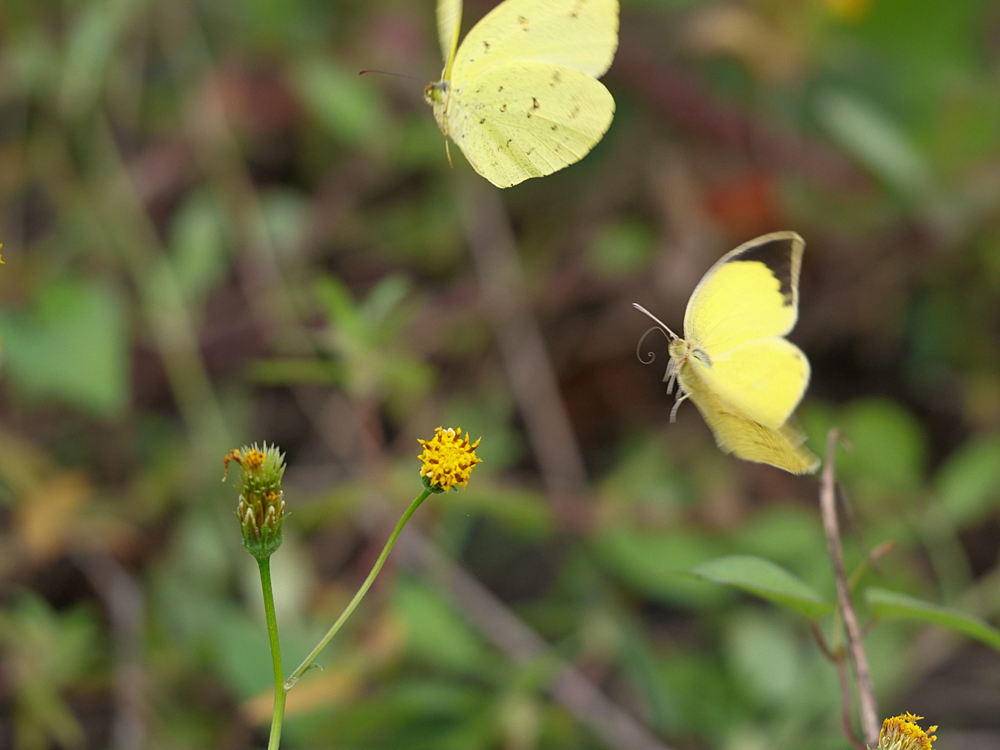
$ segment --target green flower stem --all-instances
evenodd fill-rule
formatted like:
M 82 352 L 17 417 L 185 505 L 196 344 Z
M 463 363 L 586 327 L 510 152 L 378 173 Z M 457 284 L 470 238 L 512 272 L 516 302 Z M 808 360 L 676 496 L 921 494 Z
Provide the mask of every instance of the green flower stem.
M 408 520 L 420 505 L 434 491 L 430 489 L 424 489 L 413 501 L 401 517 L 367 578 L 354 597 L 334 624 L 312 651 L 289 677 L 284 684 L 285 691 L 290 690 L 307 669 L 314 664 L 314 660 L 336 634 L 364 597 L 383 566 L 397 539 Z
M 285 702 L 287 690 L 284 683 L 279 640 L 273 598 L 270 570 L 269 557 L 258 558 L 268 631 L 275 679 L 275 693 L 273 714 L 270 735 L 268 745 L 268 750 L 277 750 L 280 743 Z

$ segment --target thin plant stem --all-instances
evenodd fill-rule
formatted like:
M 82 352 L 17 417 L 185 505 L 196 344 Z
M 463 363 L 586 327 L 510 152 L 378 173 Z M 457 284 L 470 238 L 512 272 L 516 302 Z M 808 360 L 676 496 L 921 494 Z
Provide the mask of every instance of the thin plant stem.
M 275 680 L 275 693 L 273 714 L 270 735 L 268 745 L 268 750 L 277 750 L 280 742 L 287 689 L 284 682 L 279 640 L 274 607 L 269 558 L 258 559 L 265 609 Z
M 839 433 L 835 428 L 828 433 L 826 459 L 821 479 L 820 504 L 825 534 L 834 571 L 840 612 L 847 638 L 848 654 L 853 665 L 859 696 L 861 722 L 865 741 L 870 747 L 878 744 L 879 730 L 878 713 L 871 676 L 862 641 L 862 635 L 854 608 L 847 580 L 836 509 L 835 454 Z
M 431 493 L 432 489 L 425 489 L 416 497 L 401 517 L 368 576 L 354 597 L 334 624 L 316 646 L 284 683 L 285 691 L 291 689 L 307 669 L 313 665 L 315 659 L 336 634 L 364 597 L 380 571 L 408 520 L 420 505 Z

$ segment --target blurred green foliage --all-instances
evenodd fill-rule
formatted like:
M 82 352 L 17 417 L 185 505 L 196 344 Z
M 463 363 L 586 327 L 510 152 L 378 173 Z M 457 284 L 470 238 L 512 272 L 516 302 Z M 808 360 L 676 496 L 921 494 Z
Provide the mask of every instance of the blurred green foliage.
M 812 359 L 813 381 L 799 417 L 817 452 L 834 425 L 845 435 L 837 470 L 852 511 L 842 523 L 882 711 L 925 714 L 951 749 L 964 747 L 962 729 L 998 738 L 996 629 L 1000 613 L 1000 19 L 989 0 L 624 0 L 619 55 L 605 81 L 617 101 L 616 122 L 582 163 L 499 196 L 518 245 L 518 287 L 496 299 L 473 245 L 475 192 L 458 148 L 451 169 L 421 89 L 441 72 L 431 1 L 7 0 L 0 7 L 0 545 L 0 745 L 5 747 L 260 748 L 270 714 L 270 666 L 255 565 L 241 550 L 232 491 L 219 483 L 224 452 L 247 441 L 275 442 L 288 452 L 286 542 L 272 563 L 286 665 L 298 663 L 353 595 L 397 515 L 419 487 L 416 439 L 450 424 L 481 436 L 483 464 L 467 490 L 426 502 L 414 522 L 433 548 L 467 571 L 551 646 L 543 656 L 519 662 L 497 645 L 442 580 L 399 554 L 329 650 L 289 695 L 287 747 L 577 749 L 607 746 L 549 690 L 566 662 L 675 749 L 843 749 L 836 670 L 816 649 L 806 618 L 836 639 L 827 606 L 836 596 L 812 481 L 722 456 L 695 410 L 684 405 L 673 425 L 660 381 L 666 350 L 646 369 L 634 357 L 645 323 L 628 305 L 636 300 L 678 328 L 690 290 L 721 253 L 762 232 L 794 228 L 806 238 L 800 322 L 792 337 Z M 582 456 L 586 486 L 563 493 L 545 452 Z M 518 366 L 536 367 L 538 352 L 515 341 L 521 314 L 542 333 L 542 369 L 518 380 Z M 571 439 L 535 426 L 565 407 Z M 549 367 L 563 403 L 537 397 Z M 494 3 L 468 0 L 466 29 Z M 363 75 L 370 67 L 419 79 Z

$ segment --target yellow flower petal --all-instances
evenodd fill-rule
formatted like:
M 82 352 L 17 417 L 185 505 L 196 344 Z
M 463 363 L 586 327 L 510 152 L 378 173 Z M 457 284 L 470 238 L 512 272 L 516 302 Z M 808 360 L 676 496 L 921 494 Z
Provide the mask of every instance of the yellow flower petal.
M 468 435 L 462 436 L 462 428 L 452 428 L 444 429 L 439 427 L 431 441 L 419 440 L 424 449 L 419 457 L 423 465 L 420 472 L 420 477 L 426 477 L 431 487 L 445 492 L 453 487 L 463 487 L 467 485 L 473 467 L 483 461 L 474 454 L 482 438 L 470 443 Z

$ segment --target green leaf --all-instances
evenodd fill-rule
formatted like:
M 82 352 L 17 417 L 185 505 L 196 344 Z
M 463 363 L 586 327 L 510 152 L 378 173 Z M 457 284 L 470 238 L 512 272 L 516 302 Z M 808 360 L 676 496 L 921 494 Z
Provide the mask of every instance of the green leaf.
M 697 607 L 715 604 L 723 599 L 715 589 L 690 576 L 690 569 L 699 563 L 718 554 L 720 550 L 716 540 L 689 532 L 642 534 L 628 530 L 618 530 L 602 535 L 594 541 L 595 550 L 605 563 L 629 584 L 654 599 L 681 606 Z
M 393 595 L 393 608 L 405 624 L 408 649 L 413 656 L 423 662 L 443 666 L 462 672 L 477 672 L 490 662 L 490 652 L 486 649 L 479 636 L 439 593 L 423 584 L 408 577 L 402 577 L 397 581 Z
M 875 106 L 846 91 L 831 91 L 823 94 L 817 102 L 818 118 L 830 134 L 841 146 L 875 174 L 904 195 L 913 196 L 925 193 L 931 185 L 930 172 L 922 157 L 917 152 L 902 129 Z
M 316 60 L 301 64 L 294 74 L 292 81 L 310 112 L 329 134 L 346 144 L 353 146 L 364 145 L 376 150 L 383 150 L 386 138 L 386 124 L 390 120 L 375 87 L 354 73 L 350 73 L 326 61 Z
M 906 619 L 944 626 L 982 642 L 1000 652 L 1000 631 L 977 617 L 933 604 L 907 595 L 878 588 L 870 588 L 865 591 L 865 599 L 875 616 L 882 618 Z
M 37 397 L 53 397 L 105 417 L 117 415 L 124 409 L 129 397 L 126 318 L 124 306 L 114 291 L 102 285 L 84 281 L 62 281 L 47 285 L 37 297 L 34 310 L 29 313 L 3 312 L 0 316 L 0 326 L 5 344 L 6 367 L 11 376 L 25 392 Z
M 170 259 L 176 279 L 187 301 L 199 300 L 224 278 L 228 265 L 224 229 L 218 208 L 212 196 L 203 191 L 197 191 L 181 206 L 172 219 L 169 232 Z
M 939 501 L 949 512 L 954 522 L 960 525 L 976 521 L 996 506 L 1000 488 L 1000 436 L 992 436 L 971 441 L 954 453 L 938 471 L 936 486 Z
M 611 224 L 593 238 L 588 247 L 586 257 L 589 264 L 597 273 L 614 278 L 622 278 L 639 271 L 646 266 L 655 255 L 656 241 L 655 233 L 646 223 L 635 220 L 625 219 Z
M 809 586 L 785 569 L 765 559 L 747 555 L 732 555 L 705 562 L 693 568 L 691 572 L 704 579 L 736 588 L 797 611 L 809 618 L 814 619 L 825 614 L 833 609 L 833 605 L 825 600 Z
M 877 484 L 888 490 L 898 492 L 913 492 L 922 485 L 927 450 L 926 439 L 920 424 L 913 415 L 892 401 L 880 399 L 863 399 L 852 403 L 841 418 L 842 433 L 853 449 L 841 452 L 838 458 L 838 468 L 846 476 L 858 477 Z

